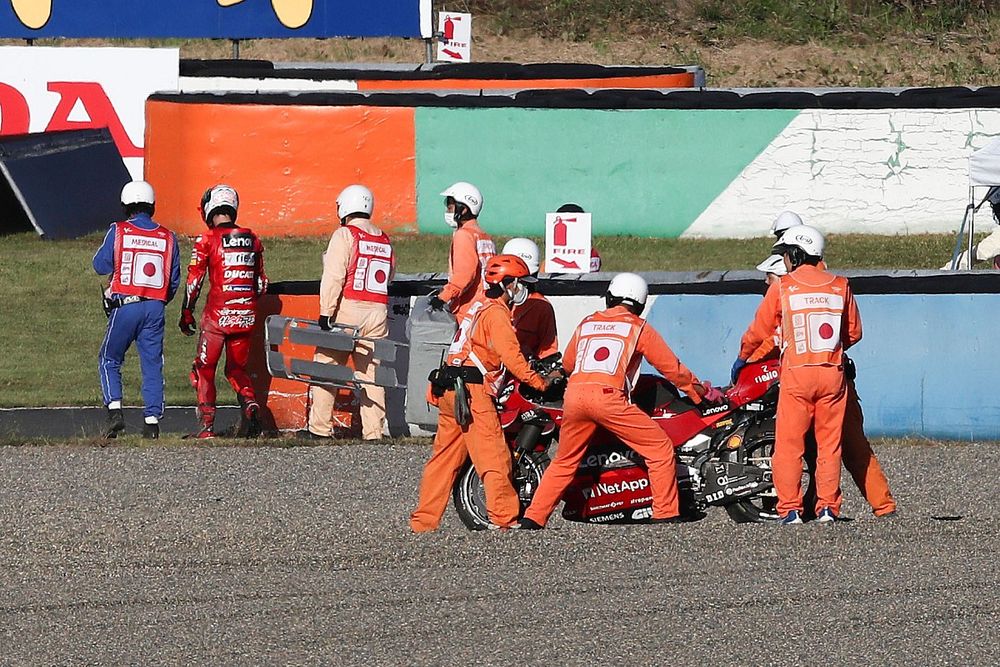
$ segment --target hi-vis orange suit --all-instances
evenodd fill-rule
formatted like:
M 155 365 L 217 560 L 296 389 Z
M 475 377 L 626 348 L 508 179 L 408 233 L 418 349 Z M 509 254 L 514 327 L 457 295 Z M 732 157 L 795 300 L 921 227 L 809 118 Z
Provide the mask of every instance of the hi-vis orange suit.
M 513 307 L 513 323 L 522 353 L 526 356 L 532 356 L 538 359 L 542 359 L 557 353 L 559 349 L 558 345 L 556 321 L 553 305 L 542 294 L 532 291 L 527 299 L 523 304 Z
M 843 466 L 848 471 L 858 488 L 876 516 L 882 516 L 896 511 L 896 503 L 890 491 L 887 478 L 864 431 L 864 417 L 854 381 L 847 378 L 847 400 L 841 445 Z M 773 338 L 767 338 L 748 359 L 748 364 L 766 359 L 777 359 L 780 355 L 780 328 Z
M 437 297 L 448 304 L 457 321 L 461 322 L 472 303 L 483 295 L 484 289 L 483 275 L 487 261 L 496 254 L 496 247 L 491 237 L 480 228 L 477 221 L 470 220 L 457 229 L 453 234 L 449 256 L 449 279 Z
M 862 339 L 860 314 L 846 278 L 835 276 L 815 266 L 803 265 L 770 286 L 741 342 L 740 359 L 748 359 L 780 326 L 782 347 L 775 451 L 772 461 L 774 483 L 778 496 L 777 512 L 783 516 L 794 510 L 803 511 L 802 468 L 806 434 L 812 427 L 817 442 L 816 487 L 817 491 L 816 512 L 828 508 L 838 515 L 841 504 L 840 478 L 841 444 L 847 399 L 847 384 L 843 369 L 843 352 Z
M 680 514 L 673 444 L 660 427 L 629 400 L 629 383 L 644 357 L 664 376 L 696 403 L 700 403 L 699 381 L 678 359 L 654 328 L 623 306 L 616 306 L 586 317 L 575 331 L 566 349 L 564 367 L 570 374 L 564 401 L 564 413 L 557 454 L 545 472 L 525 517 L 543 526 L 574 477 L 591 439 L 599 427 L 607 430 L 641 455 L 648 467 L 653 499 L 653 518 L 669 518 Z
M 489 519 L 496 526 L 509 527 L 517 521 L 521 508 L 518 496 L 512 485 L 512 463 L 509 449 L 504 439 L 493 398 L 495 388 L 503 376 L 504 369 L 537 390 L 545 390 L 546 384 L 542 377 L 532 370 L 520 351 L 511 320 L 511 311 L 502 302 L 482 296 L 471 304 L 460 325 L 454 342 L 449 350 L 447 365 L 475 367 L 484 373 L 484 384 L 467 384 L 471 399 L 472 422 L 464 428 L 454 418 L 455 390 L 447 390 L 439 402 L 439 418 L 431 457 L 424 468 L 418 504 L 409 521 L 413 532 L 425 532 L 437 529 L 448 502 L 452 486 L 468 456 L 483 482 Z

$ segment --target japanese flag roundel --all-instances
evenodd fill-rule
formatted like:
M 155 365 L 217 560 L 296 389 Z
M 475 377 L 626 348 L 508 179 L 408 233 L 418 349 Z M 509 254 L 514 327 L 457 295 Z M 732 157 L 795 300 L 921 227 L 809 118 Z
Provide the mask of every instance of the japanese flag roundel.
M 612 375 L 617 371 L 625 346 L 625 342 L 619 338 L 601 337 L 590 337 L 585 340 L 583 353 L 579 356 L 583 359 L 579 369 L 585 372 L 598 372 Z
M 387 261 L 379 259 L 372 259 L 367 270 L 365 289 L 370 292 L 377 294 L 387 294 L 387 287 L 391 270 L 391 264 Z
M 841 344 L 841 313 L 816 312 L 808 314 L 807 340 L 810 352 L 830 352 L 836 350 Z
M 132 268 L 132 284 L 137 287 L 146 287 L 154 289 L 161 289 L 165 283 L 164 260 L 163 255 L 155 253 L 143 252 L 135 252 Z

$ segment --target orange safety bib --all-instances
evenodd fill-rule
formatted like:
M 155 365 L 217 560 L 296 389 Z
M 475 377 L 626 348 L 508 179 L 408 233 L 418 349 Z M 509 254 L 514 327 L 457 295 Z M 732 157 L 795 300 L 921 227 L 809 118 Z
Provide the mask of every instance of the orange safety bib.
M 596 383 L 622 389 L 629 388 L 639 367 L 641 359 L 635 352 L 645 321 L 636 316 L 621 316 L 609 317 L 602 311 L 583 319 L 575 334 L 577 338 L 575 366 L 569 380 L 570 384 Z
M 475 353 L 473 342 L 473 334 L 480 317 L 489 307 L 504 307 L 495 301 L 480 296 L 471 306 L 459 325 L 452 343 L 449 348 L 446 364 L 450 366 L 464 366 L 469 362 L 481 372 L 484 378 L 484 384 L 489 394 L 495 396 L 501 387 L 505 373 L 503 366 L 493 369 L 487 368 L 480 356 Z
M 842 340 L 842 326 L 845 308 L 845 298 L 848 292 L 848 283 L 846 278 L 831 275 L 828 283 L 819 286 L 802 284 L 792 273 L 780 278 L 781 305 L 782 309 L 781 327 L 782 367 L 794 367 L 816 365 L 841 366 L 843 353 Z

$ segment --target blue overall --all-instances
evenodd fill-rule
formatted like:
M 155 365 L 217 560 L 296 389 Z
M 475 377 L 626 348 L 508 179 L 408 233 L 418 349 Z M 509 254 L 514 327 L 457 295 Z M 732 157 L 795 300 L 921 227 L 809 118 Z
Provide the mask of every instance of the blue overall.
M 127 350 L 134 341 L 138 350 L 142 380 L 142 393 L 145 417 L 162 417 L 164 406 L 163 353 L 166 301 L 146 300 L 123 305 L 112 310 L 108 322 L 107 331 L 99 353 L 99 375 L 105 405 L 123 399 L 121 368 Z M 119 269 L 114 265 L 116 228 L 118 223 L 113 223 L 93 259 L 93 268 L 98 275 L 111 275 Z M 176 237 L 171 233 L 173 247 L 167 302 L 172 299 L 180 283 L 180 262 Z M 139 213 L 128 219 L 133 225 L 149 231 L 159 226 L 147 214 Z M 111 294 L 115 299 L 124 295 Z

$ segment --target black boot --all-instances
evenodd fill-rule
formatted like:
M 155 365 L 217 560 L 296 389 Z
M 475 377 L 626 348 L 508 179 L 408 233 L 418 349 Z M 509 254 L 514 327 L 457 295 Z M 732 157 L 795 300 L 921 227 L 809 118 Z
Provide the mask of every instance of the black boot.
M 142 439 L 159 439 L 159 427 L 158 423 L 144 423 L 142 431 Z
M 106 427 L 104 431 L 104 437 L 108 439 L 113 439 L 125 431 L 125 423 L 122 408 L 110 409 L 108 411 Z
M 240 423 L 236 432 L 237 437 L 255 438 L 261 435 L 262 429 L 260 422 L 260 405 L 255 401 L 247 401 L 241 397 L 240 401 L 242 409 Z

